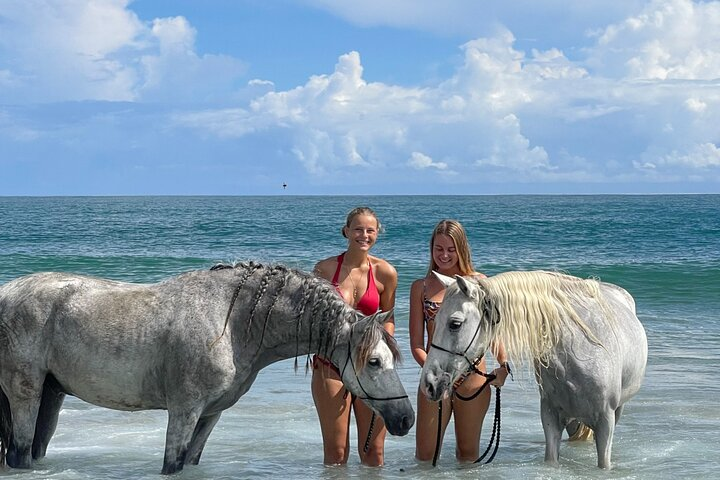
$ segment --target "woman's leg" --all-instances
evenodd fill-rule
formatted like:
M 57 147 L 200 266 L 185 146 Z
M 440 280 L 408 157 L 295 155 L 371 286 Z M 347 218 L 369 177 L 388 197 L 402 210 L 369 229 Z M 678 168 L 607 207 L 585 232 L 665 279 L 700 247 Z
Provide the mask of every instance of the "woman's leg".
M 356 399 L 353 404 L 355 414 L 358 433 L 358 450 L 362 464 L 369 466 L 382 466 L 384 463 L 384 444 L 387 431 L 383 419 L 376 414 L 373 422 L 372 410 L 360 399 Z M 371 427 L 372 422 L 372 434 L 371 434 L 367 452 L 365 452 L 365 445 L 368 439 L 368 433 Z
M 323 440 L 324 456 L 324 463 L 330 465 L 347 463 L 349 451 L 349 426 L 351 406 L 351 396 L 347 394 L 338 374 L 334 371 L 333 367 L 316 360 L 313 365 L 312 392 L 320 423 Z
M 482 425 L 488 409 L 491 397 L 491 388 L 488 384 L 477 397 L 469 401 L 463 401 L 456 397 L 453 398 L 453 409 L 455 417 L 456 457 L 460 462 L 474 462 L 479 456 L 479 447 Z M 461 395 L 467 397 L 477 392 L 487 380 L 485 377 L 475 374 L 471 374 L 456 391 Z
M 417 413 L 415 429 L 416 435 L 416 458 L 421 461 L 430 461 L 434 459 L 436 446 L 441 447 L 442 442 L 452 411 L 451 403 L 449 399 L 442 400 L 443 404 L 443 419 L 440 440 L 440 445 L 438 445 L 438 425 L 439 413 L 438 402 L 430 402 L 418 389 L 417 400 Z

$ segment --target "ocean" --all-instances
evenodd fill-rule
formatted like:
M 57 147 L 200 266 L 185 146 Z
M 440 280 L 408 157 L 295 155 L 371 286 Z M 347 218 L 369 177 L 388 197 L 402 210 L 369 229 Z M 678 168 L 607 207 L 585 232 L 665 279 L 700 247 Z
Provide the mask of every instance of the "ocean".
M 310 392 L 310 375 L 294 370 L 292 358 L 263 369 L 250 391 L 224 413 L 208 441 L 200 465 L 185 467 L 182 479 L 286 478 L 455 479 L 629 479 L 716 478 L 720 473 L 720 383 L 716 377 L 720 361 L 720 195 L 590 196 L 405 196 L 137 197 L 0 197 L 0 282 L 38 271 L 68 271 L 132 282 L 154 282 L 189 270 L 210 268 L 214 263 L 252 260 L 310 270 L 317 260 L 342 252 L 346 243 L 340 232 L 347 212 L 358 204 L 373 207 L 385 227 L 372 253 L 393 263 L 400 275 L 396 304 L 396 335 L 404 355 L 400 375 L 414 404 L 420 369 L 409 354 L 408 305 L 410 283 L 427 271 L 429 234 L 441 218 L 457 218 L 467 227 L 476 268 L 489 275 L 509 270 L 548 269 L 615 283 L 627 289 L 635 298 L 639 317 L 648 333 L 649 359 L 643 388 L 628 404 L 615 433 L 612 471 L 597 469 L 594 444 L 561 444 L 560 467 L 546 467 L 537 389 L 529 375 L 520 375 L 502 389 L 502 434 L 499 453 L 489 466 L 458 465 L 454 458 L 454 438 L 450 427 L 436 469 L 414 461 L 414 429 L 405 437 L 388 437 L 384 468 L 361 467 L 355 449 L 358 443 L 353 425 L 351 459 L 346 467 L 323 467 L 320 430 Z M 166 424 L 165 411 L 125 412 L 106 410 L 68 396 L 47 456 L 18 479 L 160 479 Z M 487 416 L 480 451 L 488 442 L 493 421 Z M 0 476 L 12 478 L 21 472 L 0 467 Z

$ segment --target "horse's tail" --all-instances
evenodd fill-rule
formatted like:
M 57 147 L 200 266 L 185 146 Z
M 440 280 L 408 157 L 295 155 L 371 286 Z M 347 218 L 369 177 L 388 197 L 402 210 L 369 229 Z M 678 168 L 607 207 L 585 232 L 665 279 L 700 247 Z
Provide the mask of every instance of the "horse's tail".
M 569 441 L 591 441 L 594 437 L 594 431 L 590 427 L 583 423 L 575 420 L 568 425 L 566 429 L 568 433 L 569 437 Z
M 0 466 L 5 464 L 7 449 L 9 447 L 12 434 L 12 421 L 9 401 L 1 387 L 0 390 Z

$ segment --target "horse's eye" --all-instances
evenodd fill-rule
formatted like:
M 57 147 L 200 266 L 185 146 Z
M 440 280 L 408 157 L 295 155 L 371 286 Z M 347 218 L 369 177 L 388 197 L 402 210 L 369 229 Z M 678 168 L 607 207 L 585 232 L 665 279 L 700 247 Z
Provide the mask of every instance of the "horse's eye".
M 374 368 L 378 368 L 381 366 L 381 362 L 379 358 L 372 358 L 368 360 L 368 365 Z
M 459 320 L 455 319 L 450 319 L 448 323 L 448 327 L 450 331 L 458 331 L 461 327 L 463 322 Z

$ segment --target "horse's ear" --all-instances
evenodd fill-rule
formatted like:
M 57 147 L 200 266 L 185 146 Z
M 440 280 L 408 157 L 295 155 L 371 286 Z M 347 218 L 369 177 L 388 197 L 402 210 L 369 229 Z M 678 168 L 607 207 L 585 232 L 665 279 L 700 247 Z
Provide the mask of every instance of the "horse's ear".
M 490 296 L 486 295 L 483 299 L 482 304 L 482 309 L 483 315 L 490 325 L 497 325 L 500 320 L 500 313 L 496 302 Z
M 443 275 L 436 271 L 433 271 L 434 276 L 443 284 L 445 288 L 446 288 L 450 286 L 456 282 L 457 281 L 453 278 L 448 276 Z
M 461 291 L 467 296 L 471 298 L 477 299 L 478 297 L 477 288 L 477 284 L 470 281 L 464 277 L 460 275 L 455 275 L 455 280 L 456 280 Z
M 382 325 L 391 319 L 392 319 L 394 313 L 394 309 L 392 309 L 386 312 L 378 312 L 372 315 L 372 319 Z

